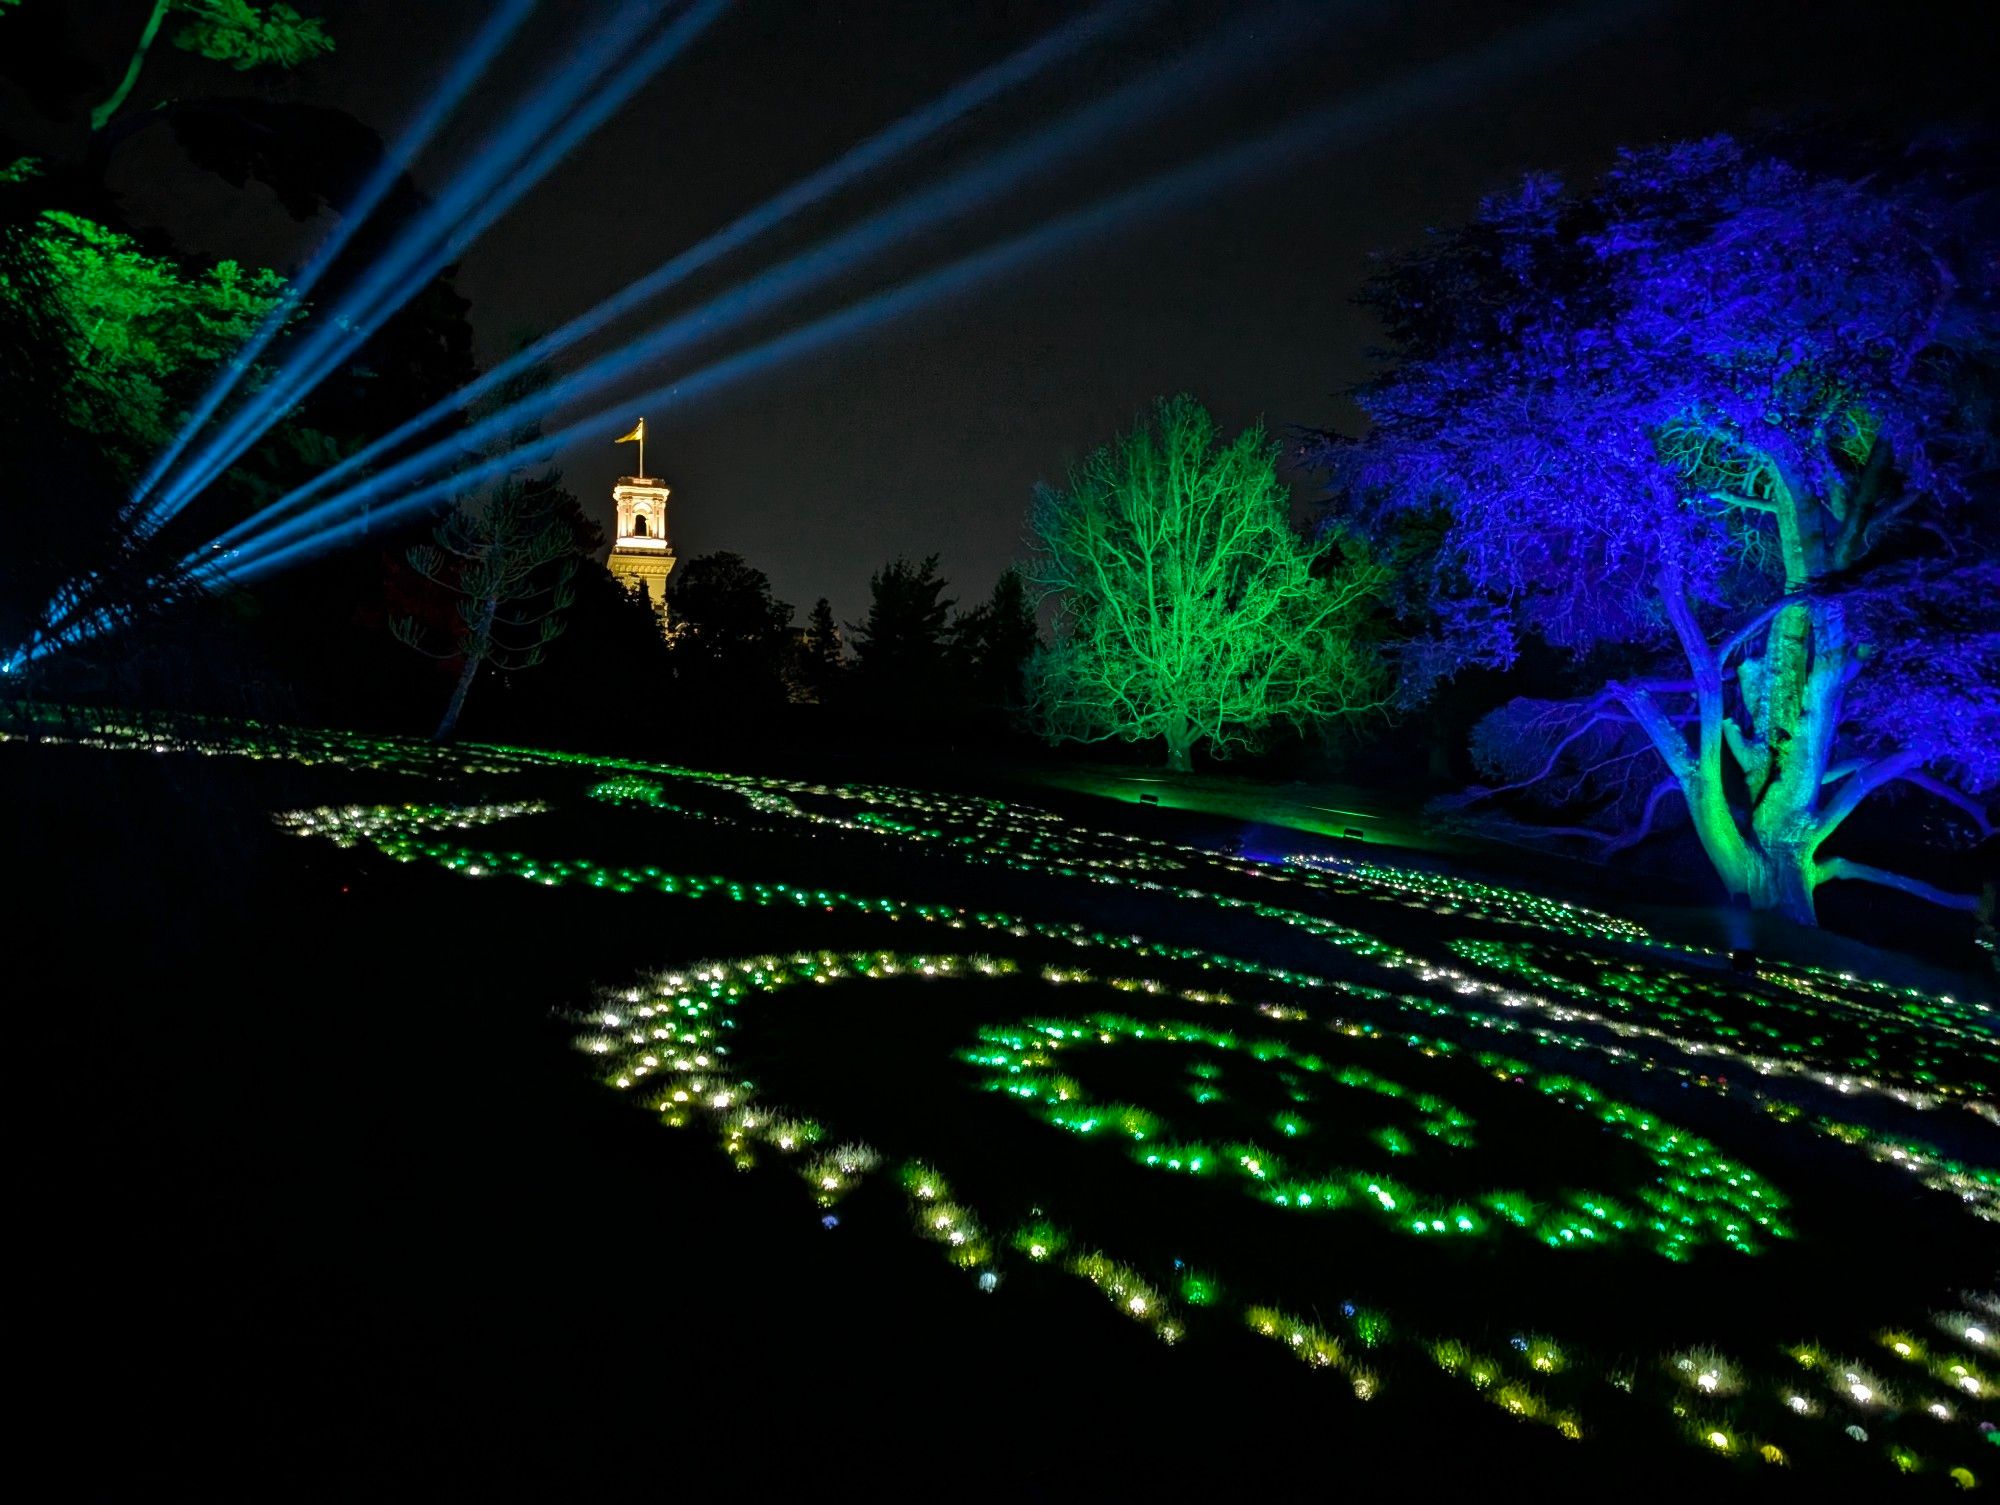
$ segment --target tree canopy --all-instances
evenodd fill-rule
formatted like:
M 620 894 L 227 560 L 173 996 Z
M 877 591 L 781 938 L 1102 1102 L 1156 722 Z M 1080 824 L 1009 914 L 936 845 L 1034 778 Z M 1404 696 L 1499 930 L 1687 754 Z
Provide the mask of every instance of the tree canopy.
M 1385 540 L 1426 532 L 1432 542 L 1404 601 L 1423 628 L 1404 659 L 1408 694 L 1468 665 L 1511 667 L 1530 637 L 1570 654 L 1583 678 L 1574 699 L 1513 701 L 1478 729 L 1474 754 L 1502 790 L 1538 788 L 1585 813 L 1569 833 L 1608 846 L 1628 845 L 1682 805 L 1729 892 L 1809 920 L 1820 881 L 1866 877 L 1946 900 L 1927 884 L 1821 851 L 1863 797 L 1900 781 L 1946 801 L 1975 829 L 1991 829 L 1975 795 L 2000 781 L 2000 648 L 1991 482 L 1994 235 L 1963 148 L 1947 142 L 1888 160 L 1846 158 L 1804 138 L 1755 149 L 1720 137 L 1625 155 L 1599 185 L 1576 193 L 1539 176 L 1484 206 L 1478 220 L 1383 268 L 1369 294 L 1392 336 L 1394 363 L 1357 395 L 1371 425 L 1365 442 L 1320 447 L 1341 486 L 1336 516 Z
M 1003 714 L 1017 714 L 1026 704 L 1026 669 L 1041 643 L 1034 600 L 1019 567 L 1011 566 L 1001 572 L 987 600 L 957 615 L 950 628 L 950 648 L 961 682 L 960 694 L 976 707 L 989 708 Z
M 275 2 L 261 9 L 247 0 L 156 0 L 135 40 L 118 86 L 91 111 L 92 130 L 102 130 L 132 93 L 155 40 L 169 19 L 180 20 L 171 38 L 176 47 L 243 72 L 261 66 L 291 68 L 332 50 L 334 44 L 317 18 L 304 17 L 290 5 Z
M 97 435 L 134 467 L 173 437 L 184 407 L 217 365 L 235 354 L 283 297 L 284 279 L 271 269 L 248 270 L 228 259 L 205 268 L 184 268 L 171 259 L 145 253 L 132 238 L 74 213 L 45 209 L 34 232 L 59 295 L 72 348 L 63 386 L 77 426 Z
M 1348 554 L 1337 539 L 1308 543 L 1291 526 L 1288 495 L 1275 472 L 1276 446 L 1256 427 L 1224 444 L 1204 407 L 1184 396 L 1162 401 L 1151 419 L 1077 466 L 1064 488 L 1040 490 L 1030 523 L 1038 551 L 1028 575 L 1056 604 L 1056 636 L 1036 664 L 1034 696 L 1045 735 L 1052 741 L 1165 741 L 1170 767 L 1186 768 L 1197 745 L 1218 756 L 1257 747 L 1273 724 L 1312 725 L 1378 704 L 1382 683 L 1377 656 L 1354 636 L 1363 612 L 1383 583 L 1380 569 Z
M 736 553 L 724 551 L 697 556 L 680 565 L 671 579 L 669 595 L 669 655 L 676 684 L 684 699 L 713 709 L 767 710 L 785 699 L 784 675 L 790 655 L 793 606 L 774 597 L 767 575 Z
M 950 615 L 956 600 L 943 594 L 948 584 L 939 572 L 939 557 L 935 553 L 918 560 L 900 556 L 870 576 L 870 606 L 862 621 L 853 625 L 857 658 L 856 675 L 860 687 L 876 706 L 900 718 L 914 705 L 929 709 L 942 686 Z

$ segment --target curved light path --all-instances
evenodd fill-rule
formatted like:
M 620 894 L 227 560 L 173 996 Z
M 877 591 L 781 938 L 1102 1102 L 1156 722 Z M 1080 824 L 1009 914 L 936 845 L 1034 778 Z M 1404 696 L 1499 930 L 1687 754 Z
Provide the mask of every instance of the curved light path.
M 788 1167 L 828 1219 L 879 1217 L 888 1198 L 913 1231 L 997 1299 L 1029 1299 L 1050 1280 L 1085 1280 L 1139 1330 L 1197 1361 L 1231 1328 L 1268 1340 L 1356 1400 L 1392 1406 L 1443 1388 L 1569 1439 L 1671 1437 L 1752 1468 L 1856 1465 L 1980 1483 L 2000 1413 L 2000 1299 L 1928 1281 L 1920 1249 L 1905 1268 L 1857 1278 L 1852 1310 L 1805 1311 L 1778 1286 L 1768 1293 L 1793 1339 L 1719 1311 L 1707 1343 L 1637 1357 L 1612 1338 L 1587 1272 L 1615 1260 L 1758 1289 L 1768 1260 L 1840 1257 L 1844 1224 L 1923 1216 L 2000 1221 L 2000 1175 L 1937 1144 L 1990 1142 L 2000 1061 L 1991 1011 L 1975 1002 L 1789 964 L 1761 963 L 1752 976 L 1615 916 L 1522 891 L 1371 861 L 1301 856 L 1269 863 L 1109 830 L 991 798 L 725 774 L 643 762 L 215 725 L 173 741 L 131 724 L 70 722 L 39 734 L 101 747 L 284 758 L 346 772 L 406 773 L 436 790 L 422 802 L 329 807 L 280 815 L 286 829 L 458 875 L 754 908 L 773 953 L 683 965 L 604 992 L 575 1025 L 607 1083 L 673 1127 L 706 1132 L 735 1164 Z M 1120 1220 L 1135 1198 L 1171 1212 L 1183 1202 L 1257 1246 L 1278 1227 L 1332 1242 L 1333 1261 L 1381 1248 L 1491 1270 L 1491 1322 L 1406 1292 L 1398 1308 L 1314 1303 L 1262 1266 L 1161 1267 Z M 846 861 L 878 873 L 886 851 L 912 888 L 926 871 L 989 869 L 1018 899 L 1011 908 L 550 854 L 609 821 L 661 837 L 713 827 L 705 849 L 810 836 L 815 874 Z M 781 1061 L 793 1101 L 775 1101 L 742 1058 L 774 1005 L 799 1010 L 805 993 L 841 1060 Z M 996 1194 L 928 1107 L 949 1090 L 1047 1191 L 1032 1208 Z M 1509 1331 L 1509 1271 L 1543 1281 L 1576 1271 L 1573 1322 Z M 1830 1210 L 1821 1172 L 1810 1196 L 1791 1183 L 1807 1157 L 1832 1158 L 1853 1196 Z M 785 950 L 786 914 L 847 934 L 853 945 Z M 1101 892 L 1150 917 L 1129 933 L 1086 924 Z M 850 1070 L 879 1085 L 860 1107 L 811 1083 Z M 942 1058 L 927 1044 L 942 1026 L 958 1036 Z

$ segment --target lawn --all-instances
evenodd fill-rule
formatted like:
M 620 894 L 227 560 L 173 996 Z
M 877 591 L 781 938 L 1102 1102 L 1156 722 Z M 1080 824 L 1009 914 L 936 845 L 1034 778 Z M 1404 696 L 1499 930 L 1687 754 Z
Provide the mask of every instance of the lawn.
M 2000 1466 L 2000 1305 L 1992 1291 L 2000 1200 L 2000 1046 L 1980 979 L 1923 988 L 1770 959 L 1746 962 L 1635 919 L 1361 847 L 1236 853 L 1182 814 L 1053 788 L 1013 797 L 267 729 L 68 720 L 0 745 L 34 899 L 17 921 L 51 1133 L 38 1143 L 36 1338 L 52 1423 L 86 1421 L 106 1442 L 76 1454 L 80 1481 L 109 1490 L 184 1481 L 286 1494 L 411 1488 L 491 1494 L 870 1487 L 930 1496 L 1447 1487 L 1955 1490 Z

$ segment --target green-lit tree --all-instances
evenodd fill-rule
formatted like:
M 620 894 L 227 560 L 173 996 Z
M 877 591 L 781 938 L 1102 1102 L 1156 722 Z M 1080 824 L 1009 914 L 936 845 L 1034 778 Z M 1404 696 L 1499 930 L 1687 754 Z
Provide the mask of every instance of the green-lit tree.
M 1064 489 L 1041 488 L 1030 525 L 1038 550 L 1028 578 L 1056 603 L 1055 640 L 1033 666 L 1033 693 L 1043 732 L 1050 741 L 1165 741 L 1169 768 L 1185 771 L 1197 746 L 1218 757 L 1256 748 L 1276 722 L 1306 726 L 1360 713 L 1383 703 L 1384 677 L 1378 656 L 1356 630 L 1386 574 L 1332 541 L 1316 545 L 1301 539 L 1291 526 L 1287 493 L 1275 474 L 1276 447 L 1257 426 L 1224 445 L 1208 412 L 1189 396 L 1161 401 L 1152 419 L 1074 468 Z
M 269 269 L 247 270 L 227 259 L 205 269 L 184 268 L 171 259 L 147 254 L 133 239 L 79 215 L 45 209 L 31 231 L 45 259 L 66 318 L 71 357 L 67 370 L 51 373 L 61 384 L 74 422 L 136 462 L 170 440 L 193 387 L 242 346 L 283 295 L 283 277 Z
M 399 640 L 429 656 L 462 663 L 454 690 L 433 739 L 442 742 L 452 737 L 470 689 L 483 665 L 511 673 L 539 665 L 547 645 L 565 630 L 563 612 L 573 603 L 573 579 L 580 559 L 573 499 L 551 477 L 531 482 L 510 481 L 463 498 L 435 529 L 435 543 L 412 548 L 407 556 L 412 569 L 457 597 L 453 643 L 447 651 L 426 647 L 424 632 L 411 617 L 392 618 L 391 629 Z
M 180 24 L 172 36 L 174 46 L 241 71 L 263 66 L 290 68 L 334 49 L 318 18 L 305 17 L 287 4 L 274 3 L 260 9 L 246 0 L 155 0 L 131 51 L 123 74 L 114 91 L 91 110 L 91 130 L 101 132 L 126 101 L 136 85 L 152 47 L 169 19 L 178 17 Z
M 10 645 L 47 626 L 58 605 L 56 592 L 87 567 L 98 609 L 115 602 L 119 616 L 166 599 L 175 553 L 145 561 L 119 515 L 125 486 L 171 433 L 214 365 L 234 352 L 282 296 L 283 280 L 273 271 L 246 271 L 234 262 L 192 266 L 141 249 L 137 241 L 85 216 L 44 206 L 39 173 L 13 170 L 0 175 L 0 346 L 7 358 L 0 362 L 0 485 L 16 503 L 0 513 L 0 631 Z M 150 575 L 162 583 L 137 589 Z

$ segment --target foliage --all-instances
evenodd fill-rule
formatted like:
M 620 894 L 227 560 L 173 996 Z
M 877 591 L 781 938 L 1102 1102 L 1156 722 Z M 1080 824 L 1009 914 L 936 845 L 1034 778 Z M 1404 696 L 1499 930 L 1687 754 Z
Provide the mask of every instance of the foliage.
M 979 707 L 1005 712 L 1016 712 L 1025 706 L 1027 665 L 1040 645 L 1036 611 L 1023 575 L 1012 565 L 1001 573 L 988 600 L 958 615 L 951 625 L 951 647 L 964 693 Z
M 262 10 L 245 0 L 156 0 L 131 50 L 124 73 L 112 93 L 91 110 L 91 130 L 101 133 L 132 93 L 156 38 L 170 16 L 183 19 L 173 38 L 175 46 L 243 72 L 261 66 L 291 68 L 334 49 L 319 20 L 304 17 L 287 4 L 275 3 Z
M 1255 747 L 1274 722 L 1310 725 L 1375 706 L 1383 693 L 1378 661 L 1353 635 L 1360 612 L 1383 585 L 1383 572 L 1333 544 L 1307 544 L 1291 529 L 1287 494 L 1275 475 L 1275 448 L 1256 427 L 1223 445 L 1211 418 L 1195 400 L 1184 396 L 1160 402 L 1151 424 L 1098 451 L 1071 473 L 1066 490 L 1041 489 L 1031 522 L 1039 552 L 1030 578 L 1057 602 L 1056 640 L 1036 661 L 1034 695 L 1049 740 L 1166 740 L 1169 766 L 1186 769 L 1192 748 L 1204 743 L 1216 757 Z
M 404 417 L 463 385 L 473 373 L 467 306 L 444 275 L 421 291 L 157 538 L 144 544 L 123 524 L 129 486 L 212 376 L 284 290 L 275 274 L 228 262 L 217 266 L 179 254 L 157 229 L 136 234 L 114 216 L 103 184 L 114 152 L 141 131 L 168 124 L 191 164 L 240 187 L 254 179 L 268 186 L 295 219 L 344 203 L 385 158 L 376 134 L 339 112 L 288 101 L 178 97 L 156 109 L 128 112 L 63 155 L 0 162 L 0 336 L 12 352 L 29 335 L 34 354 L 0 372 L 0 471 L 12 496 L 62 497 L 62 506 L 9 507 L 0 546 L 0 627 L 8 648 L 31 638 L 68 584 L 88 579 L 86 606 L 125 620 L 157 616 L 179 593 L 177 563 L 193 542 L 284 493 Z M 261 649 L 315 687 L 314 715 L 380 715 L 398 661 L 385 640 L 379 557 L 330 555 L 200 617 L 209 636 L 153 655 L 162 663 L 183 653 L 218 663 L 229 651 L 219 638 L 251 628 Z M 128 38 L 62 6 L 38 6 L 12 17 L 0 70 L 53 118 L 65 119 L 105 92 L 88 52 Z M 321 283 L 316 300 L 332 304 L 421 197 L 405 177 Z M 129 629 L 64 653 L 71 676 L 120 672 L 144 653 Z M 402 526 L 378 541 L 396 555 L 428 529 Z M 253 369 L 239 390 L 254 389 L 263 374 Z
M 734 552 L 719 552 L 694 557 L 681 565 L 672 578 L 669 599 L 669 655 L 677 687 L 691 699 L 753 708 L 775 704 L 783 697 L 783 676 L 791 644 L 792 606 L 773 597 L 768 577 Z
M 104 440 L 129 467 L 170 439 L 197 384 L 240 347 L 283 296 L 283 278 L 269 268 L 249 271 L 230 260 L 204 270 L 186 270 L 169 258 L 148 254 L 131 238 L 85 217 L 58 210 L 43 210 L 33 232 L 52 272 L 68 331 L 69 362 L 59 378 L 74 424 Z
M 261 10 L 246 0 L 173 0 L 174 12 L 187 18 L 173 37 L 175 46 L 243 72 L 263 65 L 290 69 L 335 49 L 319 19 L 304 17 L 290 5 L 276 2 Z
M 508 673 L 538 666 L 546 648 L 564 629 L 563 613 L 574 601 L 572 582 L 581 556 L 574 517 L 574 500 L 549 478 L 531 482 L 510 481 L 463 498 L 437 527 L 434 543 L 409 550 L 410 567 L 457 598 L 457 622 L 450 651 L 434 653 L 424 645 L 424 635 L 410 618 L 396 618 L 391 627 L 398 639 L 430 656 L 460 660 L 461 672 L 434 739 L 444 741 L 452 735 L 473 681 L 484 664 Z
M 105 453 L 72 425 L 68 388 L 77 338 L 66 290 L 34 219 L 0 210 L 0 637 L 9 651 L 40 624 L 51 594 L 70 577 L 80 547 L 103 563 L 115 538 L 116 475 Z M 48 505 L 50 497 L 63 497 L 65 506 Z M 20 189 L 0 189 L 9 198 Z
M 794 698 L 814 703 L 825 703 L 831 696 L 847 668 L 844 645 L 828 599 L 821 596 L 812 607 L 794 662 Z
M 943 595 L 947 583 L 938 572 L 939 557 L 935 554 L 916 560 L 900 556 L 870 576 L 870 607 L 862 622 L 851 625 L 856 635 L 857 679 L 872 701 L 886 709 L 904 710 L 929 700 L 942 688 L 949 617 L 955 600 Z
M 1569 833 L 1610 847 L 1631 843 L 1682 801 L 1729 892 L 1810 920 L 1815 886 L 1839 876 L 1884 881 L 1941 899 L 1929 886 L 1819 851 L 1864 796 L 1899 780 L 1945 800 L 1982 831 L 1988 817 L 1967 794 L 2000 782 L 2000 646 L 1991 483 L 1994 236 L 1959 142 L 1881 160 L 1799 139 L 1756 150 L 1719 138 L 1626 154 L 1598 186 L 1575 194 L 1542 177 L 1486 205 L 1477 221 L 1382 269 L 1369 294 L 1393 338 L 1397 363 L 1358 395 L 1372 426 L 1365 444 L 1329 440 L 1319 451 L 1341 481 L 1341 517 L 1384 540 L 1434 535 L 1404 606 L 1423 629 L 1405 659 L 1405 689 L 1418 696 L 1464 666 L 1510 667 L 1533 638 L 1558 648 L 1590 676 L 1585 694 L 1560 701 L 1518 701 L 1492 716 L 1474 739 L 1478 762 L 1505 790 L 1530 789 L 1585 810 Z
M 23 173 L 0 187 L 0 334 L 6 348 L 0 454 L 14 491 L 64 497 L 64 506 L 11 507 L 7 520 L 4 618 L 9 649 L 48 624 L 58 610 L 57 593 L 89 561 L 89 597 L 69 599 L 69 610 L 106 610 L 123 620 L 159 604 L 169 592 L 163 584 L 138 588 L 150 576 L 135 540 L 122 524 L 123 485 L 170 435 L 212 367 L 232 353 L 282 297 L 283 280 L 271 270 L 249 271 L 227 261 L 205 268 L 184 266 L 91 218 L 46 205 L 39 177 Z M 172 555 L 152 560 L 151 577 L 173 578 Z

